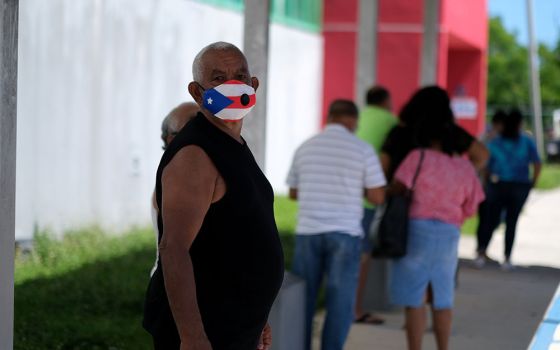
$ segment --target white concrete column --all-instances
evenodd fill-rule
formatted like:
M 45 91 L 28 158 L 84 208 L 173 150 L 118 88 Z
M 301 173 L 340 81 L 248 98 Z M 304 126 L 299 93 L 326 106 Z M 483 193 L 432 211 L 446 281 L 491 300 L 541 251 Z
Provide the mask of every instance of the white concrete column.
M 527 15 L 529 39 L 529 48 L 528 52 L 529 58 L 529 64 L 530 86 L 533 121 L 533 129 L 539 153 L 541 157 L 545 157 L 544 146 L 543 132 L 541 99 L 540 76 L 540 72 L 538 64 L 538 53 L 537 42 L 535 38 L 533 11 L 533 0 L 526 0 Z
M 259 78 L 260 83 L 257 93 L 257 101 L 256 105 L 250 114 L 244 119 L 243 130 L 243 135 L 246 139 L 254 155 L 257 162 L 264 171 L 266 139 L 267 99 L 268 52 L 269 50 L 269 22 L 270 0 L 245 0 L 244 27 L 244 45 L 243 49 L 248 61 L 251 74 Z
M 378 13 L 378 0 L 359 0 L 358 15 L 359 19 L 356 64 L 356 81 L 355 101 L 360 107 L 365 105 L 364 97 L 366 90 L 373 85 L 374 85 L 377 79 L 376 74 L 376 66 L 377 58 L 376 54 L 377 48 L 377 35 Z
M 17 88 L 17 60 L 18 20 L 18 0 L 0 0 L 0 135 L 0 349 L 4 350 L 13 349 L 14 282 L 15 197 L 16 153 L 16 110 Z
M 440 0 L 424 0 L 424 13 L 422 43 L 420 74 L 420 78 L 419 85 L 422 86 L 437 84 L 438 45 L 439 25 Z

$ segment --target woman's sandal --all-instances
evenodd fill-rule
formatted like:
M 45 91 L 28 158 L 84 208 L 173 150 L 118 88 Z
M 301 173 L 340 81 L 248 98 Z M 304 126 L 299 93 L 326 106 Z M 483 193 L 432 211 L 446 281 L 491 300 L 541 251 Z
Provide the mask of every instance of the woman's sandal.
M 376 316 L 369 313 L 364 314 L 358 318 L 356 318 L 354 322 L 356 323 L 363 324 L 380 325 L 385 323 L 385 319 Z

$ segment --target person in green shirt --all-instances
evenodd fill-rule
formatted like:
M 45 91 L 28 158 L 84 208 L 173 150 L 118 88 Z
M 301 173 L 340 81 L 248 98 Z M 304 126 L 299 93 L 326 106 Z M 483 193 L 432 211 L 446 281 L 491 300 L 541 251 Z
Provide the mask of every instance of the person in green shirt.
M 383 87 L 379 86 L 374 86 L 367 91 L 366 98 L 367 105 L 361 110 L 359 118 L 358 128 L 356 133 L 359 138 L 371 144 L 375 151 L 379 154 L 386 137 L 390 130 L 397 125 L 398 120 L 391 112 L 392 105 L 389 91 Z
M 381 148 L 388 134 L 393 127 L 397 125 L 398 120 L 391 112 L 391 97 L 389 91 L 385 88 L 381 86 L 373 86 L 367 91 L 366 98 L 366 106 L 362 110 L 359 117 L 358 128 L 356 134 L 359 138 L 368 143 L 373 147 L 377 154 L 380 154 Z M 364 213 L 362 224 L 364 231 L 364 235 L 362 247 L 362 257 L 360 265 L 360 272 L 355 307 L 355 321 L 359 323 L 380 324 L 384 323 L 384 319 L 364 311 L 362 307 L 363 301 L 363 293 L 365 289 L 372 246 L 368 236 L 369 228 L 374 217 L 375 211 L 373 206 L 368 203 L 364 203 Z

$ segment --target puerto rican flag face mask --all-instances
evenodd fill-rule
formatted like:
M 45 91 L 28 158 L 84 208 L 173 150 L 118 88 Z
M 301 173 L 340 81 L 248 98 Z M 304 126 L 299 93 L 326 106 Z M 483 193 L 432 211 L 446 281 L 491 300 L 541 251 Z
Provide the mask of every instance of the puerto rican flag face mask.
M 225 121 L 238 121 L 248 114 L 255 105 L 256 101 L 256 97 L 254 88 L 240 81 L 234 80 L 229 80 L 222 84 L 204 91 L 203 96 L 203 107 L 219 118 Z

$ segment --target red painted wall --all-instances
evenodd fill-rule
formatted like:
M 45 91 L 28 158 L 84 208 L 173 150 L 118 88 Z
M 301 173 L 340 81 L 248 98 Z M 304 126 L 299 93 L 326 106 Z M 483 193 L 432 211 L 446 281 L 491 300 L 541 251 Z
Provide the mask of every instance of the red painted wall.
M 475 120 L 458 120 L 459 123 L 472 133 L 478 135 L 483 133 L 485 122 L 486 88 L 487 15 L 486 0 L 440 0 L 440 28 L 438 53 L 437 82 L 452 95 L 456 92 L 457 86 L 461 86 L 466 95 L 475 97 L 478 101 L 478 114 Z M 423 27 L 423 0 L 379 0 L 377 76 L 377 83 L 385 86 L 391 91 L 396 114 L 419 86 L 420 72 L 421 38 Z M 336 97 L 354 98 L 357 28 L 357 0 L 324 0 L 324 32 L 325 50 L 323 104 L 323 117 L 329 104 Z
M 487 0 L 442 0 L 441 17 L 441 22 L 442 30 L 449 33 L 458 38 L 459 38 L 472 47 L 482 48 L 486 48 L 488 35 L 487 23 L 488 19 L 487 12 Z
M 453 97 L 458 92 L 458 87 L 462 87 L 465 96 L 472 96 L 478 100 L 478 111 L 476 119 L 464 119 L 458 118 L 458 123 L 464 127 L 473 134 L 479 135 L 484 132 L 486 121 L 486 94 L 488 31 L 487 5 L 486 0 L 467 1 L 459 0 L 446 0 L 442 2 L 441 17 L 441 25 L 442 35 L 447 37 L 447 44 L 440 43 L 440 54 L 447 57 L 446 71 L 447 77 L 440 76 L 438 80 L 441 84 L 444 80 L 449 93 Z
M 420 69 L 421 39 L 423 14 L 421 1 L 399 0 L 379 0 L 378 44 L 377 71 L 377 84 L 387 87 L 392 93 L 394 112 L 397 113 L 418 87 Z
M 354 99 L 355 81 L 357 26 L 357 9 L 358 5 L 357 0 L 324 0 L 323 25 L 324 47 L 323 102 L 322 115 L 323 121 L 325 120 L 330 102 L 335 99 L 339 98 Z

